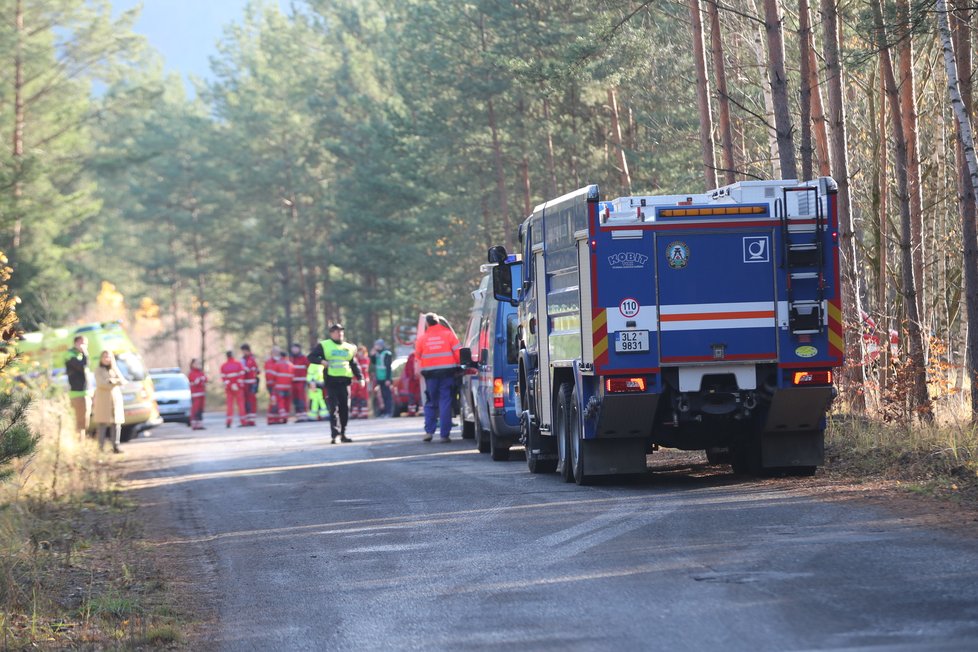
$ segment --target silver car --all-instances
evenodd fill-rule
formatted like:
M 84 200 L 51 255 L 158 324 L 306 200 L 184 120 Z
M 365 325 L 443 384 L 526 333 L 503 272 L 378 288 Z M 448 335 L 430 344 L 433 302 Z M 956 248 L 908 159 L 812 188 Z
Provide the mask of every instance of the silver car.
M 189 425 L 191 418 L 191 394 L 189 381 L 186 375 L 177 368 L 170 369 L 151 369 L 150 374 L 155 390 L 155 399 L 159 409 L 159 412 L 165 422 L 180 422 Z

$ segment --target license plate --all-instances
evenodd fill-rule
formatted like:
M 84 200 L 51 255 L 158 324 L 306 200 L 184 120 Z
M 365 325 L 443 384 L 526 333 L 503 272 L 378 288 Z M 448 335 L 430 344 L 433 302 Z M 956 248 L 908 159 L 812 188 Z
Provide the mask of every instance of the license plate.
M 645 330 L 616 331 L 615 344 L 615 351 L 618 353 L 636 353 L 649 351 L 649 331 Z

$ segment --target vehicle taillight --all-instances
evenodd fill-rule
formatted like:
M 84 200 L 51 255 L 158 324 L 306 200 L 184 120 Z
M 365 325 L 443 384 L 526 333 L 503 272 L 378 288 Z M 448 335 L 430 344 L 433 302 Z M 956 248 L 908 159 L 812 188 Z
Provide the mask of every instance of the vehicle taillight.
M 636 378 L 611 378 L 606 380 L 606 392 L 611 393 L 638 392 L 644 392 L 646 388 L 646 379 L 641 377 Z
M 828 385 L 832 383 L 832 370 L 821 370 L 819 371 L 808 371 L 794 372 L 793 377 L 793 385 Z
M 504 383 L 502 378 L 495 378 L 493 382 L 493 404 L 495 408 L 504 408 Z

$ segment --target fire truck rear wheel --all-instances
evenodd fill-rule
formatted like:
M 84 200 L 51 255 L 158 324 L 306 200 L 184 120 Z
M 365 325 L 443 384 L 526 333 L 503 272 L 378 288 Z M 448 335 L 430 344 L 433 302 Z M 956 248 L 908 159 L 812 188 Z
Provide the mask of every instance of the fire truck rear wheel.
M 558 393 L 558 402 L 555 427 L 555 434 L 558 446 L 558 461 L 557 466 L 562 480 L 567 483 L 574 481 L 574 472 L 571 459 L 571 449 L 569 419 L 573 397 L 573 385 L 565 383 L 560 386 Z
M 546 473 L 550 473 L 556 470 L 557 459 L 540 459 L 539 454 L 534 454 L 532 450 L 540 450 L 541 446 L 539 434 L 533 426 L 531 422 L 531 418 L 528 411 L 524 411 L 521 415 L 520 423 L 521 431 L 521 439 L 524 443 L 526 448 L 526 457 L 528 469 L 532 474 Z
M 577 484 L 583 486 L 592 484 L 595 478 L 591 475 L 585 474 L 584 465 L 585 449 L 580 430 L 580 409 L 576 392 L 572 392 L 572 396 L 568 418 L 568 438 L 570 445 L 574 479 Z

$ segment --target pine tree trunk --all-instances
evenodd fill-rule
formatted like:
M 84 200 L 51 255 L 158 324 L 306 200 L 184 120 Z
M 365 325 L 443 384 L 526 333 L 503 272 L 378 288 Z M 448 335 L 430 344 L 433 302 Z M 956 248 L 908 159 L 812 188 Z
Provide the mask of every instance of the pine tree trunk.
M 282 304 L 284 312 L 285 344 L 281 347 L 286 354 L 289 346 L 293 340 L 292 309 L 292 301 L 291 274 L 287 265 L 283 265 L 282 270 Z
M 859 388 L 863 386 L 862 347 L 860 328 L 861 300 L 859 261 L 856 252 L 853 227 L 848 165 L 848 147 L 839 36 L 839 22 L 835 0 L 821 0 L 820 6 L 823 17 L 823 42 L 827 89 L 829 132 L 832 164 L 832 175 L 838 186 L 837 199 L 840 236 L 841 267 L 844 279 L 842 298 L 847 364 L 844 378 L 846 393 L 854 410 L 861 412 L 865 410 L 865 399 Z
M 493 100 L 490 97 L 487 101 L 488 120 L 491 133 L 493 166 L 495 172 L 498 209 L 504 231 L 507 247 L 512 251 L 515 246 L 515 234 L 510 222 L 510 213 L 508 205 L 508 194 L 506 188 L 506 172 L 504 166 L 504 161 Z
M 913 264 L 911 252 L 911 214 L 909 197 L 908 160 L 899 93 L 886 36 L 881 4 L 881 0 L 873 0 L 872 5 L 876 29 L 876 41 L 879 52 L 890 112 L 894 146 L 894 159 L 900 205 L 901 225 L 901 280 L 904 309 L 907 319 L 908 356 L 912 371 L 911 407 L 921 418 L 930 419 L 932 415 L 928 393 L 923 341 L 913 276 Z
M 916 86 L 913 65 L 913 44 L 911 28 L 911 11 L 908 0 L 897 0 L 896 6 L 899 29 L 898 49 L 899 57 L 900 79 L 899 90 L 904 133 L 907 145 L 908 169 L 908 187 L 911 216 L 911 238 L 913 265 L 913 273 L 919 313 L 924 317 L 926 283 L 923 256 L 923 207 L 919 152 L 918 119 L 915 91 Z
M 710 20 L 711 46 L 713 69 L 717 87 L 719 127 L 723 165 L 724 184 L 732 184 L 736 182 L 733 138 L 730 117 L 730 105 L 727 87 L 726 70 L 720 21 L 717 0 L 707 0 L 707 7 Z
M 774 127 L 774 105 L 771 92 L 770 84 L 764 82 L 768 78 L 763 45 L 764 35 L 763 28 L 758 28 L 754 39 L 752 48 L 755 58 L 758 75 L 760 80 L 765 109 L 765 128 L 768 138 L 772 178 L 779 176 L 777 131 Z M 757 15 L 757 8 L 754 0 L 747 0 L 752 11 L 752 15 Z M 747 156 L 745 151 L 745 161 Z
M 631 195 L 631 180 L 628 167 L 626 154 L 623 146 L 616 91 L 612 88 L 608 88 L 607 93 L 609 108 L 611 115 L 613 144 L 615 148 L 620 172 L 620 181 L 622 190 L 624 195 Z
M 968 330 L 966 349 L 967 366 L 971 383 L 971 423 L 978 423 L 978 232 L 976 198 L 978 194 L 978 170 L 972 126 L 972 62 L 969 16 L 970 9 L 966 0 L 961 1 L 955 15 L 959 37 L 958 42 L 965 45 L 958 48 L 957 57 L 952 43 L 945 0 L 937 0 L 936 6 L 939 32 L 948 82 L 948 91 L 958 124 L 960 195 L 960 211 L 962 222 L 963 246 L 963 260 Z
M 793 141 L 793 128 L 791 118 L 787 76 L 785 66 L 785 53 L 780 8 L 778 0 L 764 0 L 765 29 L 767 37 L 769 64 L 769 78 L 774 107 L 775 127 L 777 134 L 778 149 L 780 168 L 780 179 L 797 179 L 797 167 Z
M 699 129 L 704 177 L 707 190 L 716 188 L 717 184 L 712 115 L 711 112 L 709 83 L 706 68 L 705 46 L 701 18 L 700 0 L 688 0 L 692 27 L 692 39 L 696 76 L 696 86 L 700 123 Z
M 809 74 L 808 85 L 811 90 L 813 130 L 820 176 L 831 176 L 831 161 L 825 114 L 823 104 L 821 87 L 819 83 L 818 69 L 814 44 L 814 35 L 810 28 L 809 33 L 810 42 L 807 48 L 809 62 L 808 66 Z
M 488 124 L 491 134 L 493 167 L 495 172 L 498 209 L 504 230 L 507 248 L 512 251 L 515 247 L 515 231 L 511 224 L 511 218 L 508 203 L 508 195 L 506 187 L 506 171 L 504 165 L 504 160 L 495 107 L 492 95 L 486 99 Z M 488 46 L 484 23 L 484 16 L 480 20 L 480 30 L 481 48 L 484 53 L 488 53 Z
M 315 282 L 310 281 L 304 255 L 304 234 L 301 228 L 301 221 L 297 203 L 297 198 L 294 192 L 295 185 L 291 158 L 286 147 L 286 164 L 288 189 L 283 190 L 283 196 L 289 197 L 286 201 L 291 223 L 292 242 L 295 252 L 296 265 L 300 289 L 303 301 L 303 312 L 310 342 L 319 331 L 318 320 Z
M 23 0 L 16 0 L 14 20 L 15 35 L 14 74 L 14 126 L 12 138 L 13 172 L 14 176 L 13 193 L 13 205 L 14 215 L 11 248 L 7 253 L 10 266 L 15 267 L 19 252 L 23 219 L 21 201 L 23 192 L 22 175 L 23 171 L 24 135 L 26 118 L 25 111 L 24 82 L 24 47 L 25 31 L 23 5 Z
M 884 336 L 880 388 L 887 388 L 890 363 L 889 329 L 893 326 L 887 306 L 888 288 L 888 272 L 889 230 L 888 207 L 889 188 L 888 179 L 888 152 L 886 130 L 885 99 L 879 108 L 879 126 L 878 130 L 879 146 L 879 170 L 877 181 L 879 196 L 879 227 L 878 246 L 879 268 L 877 293 L 877 307 Z M 884 80 L 880 74 L 880 98 L 885 98 Z M 876 91 L 870 89 L 870 96 Z
M 549 187 L 548 198 L 556 198 L 558 195 L 558 188 L 553 137 L 553 126 L 551 116 L 549 99 L 544 98 L 543 103 L 544 118 L 546 126 L 547 144 L 547 166 Z
M 798 31 L 800 52 L 800 145 L 799 149 L 801 160 L 801 180 L 806 181 L 811 179 L 813 175 L 813 163 L 814 149 L 812 143 L 812 87 L 810 83 L 811 76 L 809 51 L 811 50 L 811 35 L 810 16 L 808 0 L 799 0 L 799 27 Z

